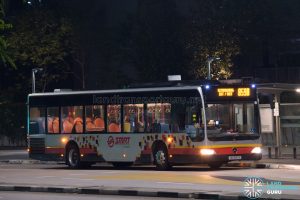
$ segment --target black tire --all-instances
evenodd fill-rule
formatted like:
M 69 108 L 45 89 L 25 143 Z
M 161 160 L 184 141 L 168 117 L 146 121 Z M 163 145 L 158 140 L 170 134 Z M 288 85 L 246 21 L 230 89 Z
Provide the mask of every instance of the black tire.
M 77 146 L 73 144 L 69 145 L 69 146 L 66 151 L 66 164 L 72 169 L 77 169 L 81 168 L 80 154 L 79 150 Z
M 218 169 L 225 163 L 221 162 L 212 162 L 208 164 L 211 169 Z
M 171 169 L 172 166 L 170 164 L 168 158 L 168 153 L 167 148 L 163 145 L 159 145 L 154 149 L 153 153 L 154 161 L 155 166 L 156 164 L 156 169 L 162 171 Z
M 116 168 L 121 168 L 119 169 L 129 167 L 133 165 L 133 162 L 112 162 L 112 165 Z

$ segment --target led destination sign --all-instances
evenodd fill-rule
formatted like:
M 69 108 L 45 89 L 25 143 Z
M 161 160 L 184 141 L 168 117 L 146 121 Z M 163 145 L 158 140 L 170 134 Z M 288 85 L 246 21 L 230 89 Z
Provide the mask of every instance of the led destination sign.
M 217 91 L 217 96 L 222 97 L 235 97 L 233 96 L 240 97 L 249 97 L 251 95 L 250 90 L 250 88 L 218 88 Z

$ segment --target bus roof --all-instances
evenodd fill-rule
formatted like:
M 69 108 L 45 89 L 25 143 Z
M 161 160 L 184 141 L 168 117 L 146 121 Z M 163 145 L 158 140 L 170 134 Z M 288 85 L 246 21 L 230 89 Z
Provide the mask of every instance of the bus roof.
M 35 93 L 29 94 L 30 97 L 41 96 L 52 96 L 71 95 L 90 94 L 103 94 L 128 93 L 147 92 L 152 92 L 167 91 L 186 90 L 198 90 L 199 87 L 201 87 L 200 85 L 198 86 L 183 86 L 177 87 L 179 86 L 173 87 L 163 87 L 143 88 L 134 88 L 118 89 L 104 90 L 100 90 L 72 91 L 51 92 L 39 93 Z

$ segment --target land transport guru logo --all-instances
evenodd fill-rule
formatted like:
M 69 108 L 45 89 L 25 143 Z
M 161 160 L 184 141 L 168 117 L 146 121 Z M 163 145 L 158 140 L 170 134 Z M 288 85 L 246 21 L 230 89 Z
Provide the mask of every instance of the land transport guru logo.
M 111 148 L 116 145 L 128 145 L 130 141 L 130 137 L 116 137 L 114 138 L 113 136 L 109 136 L 107 140 L 107 143 L 110 148 Z
M 283 194 L 283 191 L 294 190 L 299 190 L 299 187 L 294 185 L 285 185 L 280 181 L 269 181 L 262 179 L 264 178 L 256 177 L 248 177 L 244 180 L 243 185 L 243 193 L 247 198 L 251 199 L 255 199 L 259 198 L 264 194 L 265 194 L 272 197 Z
M 255 177 L 249 177 L 244 180 L 244 184 L 243 191 L 244 195 L 250 199 L 255 199 L 260 197 L 263 193 L 263 182 L 261 178 Z

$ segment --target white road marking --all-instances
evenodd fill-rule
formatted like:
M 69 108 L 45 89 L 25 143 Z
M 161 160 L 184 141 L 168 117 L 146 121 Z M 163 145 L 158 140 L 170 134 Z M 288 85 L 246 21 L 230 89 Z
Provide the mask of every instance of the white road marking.
M 39 179 L 48 178 L 53 178 L 57 176 L 41 176 L 37 177 L 34 177 Z
M 71 176 L 82 176 L 87 175 L 89 174 L 68 174 Z
M 61 179 L 66 180 L 71 180 L 84 181 L 92 181 L 97 179 L 88 179 L 74 178 L 65 177 Z
M 66 177 L 68 178 L 61 178 L 64 180 L 81 180 L 78 178 L 70 178 Z
M 168 182 L 157 182 L 155 183 L 162 184 L 169 184 L 182 185 L 195 185 L 192 183 L 182 183 Z

